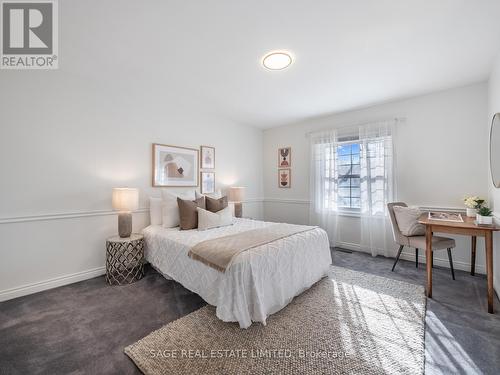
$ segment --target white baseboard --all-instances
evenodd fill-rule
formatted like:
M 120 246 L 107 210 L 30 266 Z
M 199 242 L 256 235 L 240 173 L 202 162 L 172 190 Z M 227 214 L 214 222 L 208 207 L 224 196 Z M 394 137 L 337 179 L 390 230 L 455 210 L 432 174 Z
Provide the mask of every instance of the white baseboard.
M 335 243 L 335 247 L 338 247 L 353 251 L 364 252 L 361 248 L 359 244 L 347 242 L 338 241 Z
M 92 278 L 105 274 L 106 270 L 104 266 L 71 274 L 61 276 L 47 280 L 25 285 L 18 287 L 1 291 L 0 292 L 0 301 L 3 301 L 27 295 L 61 286 L 70 284 Z
M 361 249 L 359 244 L 352 243 L 346 242 L 337 242 L 336 245 L 337 247 L 344 248 L 349 250 L 361 252 L 366 252 Z M 453 260 L 454 270 L 461 270 L 470 272 L 471 263 Z M 445 268 L 449 268 L 449 263 L 445 250 L 444 253 L 445 258 L 438 258 L 435 253 L 434 258 L 434 264 L 441 267 Z M 403 251 L 400 257 L 402 259 L 414 262 L 415 260 L 415 255 L 414 251 Z M 476 273 L 481 274 L 486 274 L 485 266 L 476 264 Z M 422 254 L 422 250 L 420 250 L 419 257 L 419 263 L 426 264 L 426 259 L 425 254 Z M 383 250 L 379 250 L 379 254 L 383 254 Z

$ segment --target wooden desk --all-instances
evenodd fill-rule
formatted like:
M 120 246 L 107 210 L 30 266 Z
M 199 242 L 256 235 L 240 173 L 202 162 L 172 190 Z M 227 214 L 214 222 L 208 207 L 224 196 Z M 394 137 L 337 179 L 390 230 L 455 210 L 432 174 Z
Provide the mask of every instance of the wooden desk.
M 464 222 L 456 222 L 432 220 L 428 220 L 428 213 L 423 213 L 418 222 L 426 226 L 426 256 L 427 284 L 426 291 L 427 297 L 432 298 L 432 261 L 428 261 L 432 258 L 432 238 L 433 232 L 456 234 L 461 235 L 472 236 L 472 263 L 475 264 L 476 237 L 480 236 L 485 238 L 486 257 L 487 287 L 488 312 L 493 314 L 493 299 L 494 295 L 493 282 L 493 232 L 500 230 L 500 226 L 479 226 L 475 224 L 475 218 L 466 217 L 463 213 L 462 216 Z M 474 265 L 471 266 L 471 275 L 474 271 Z

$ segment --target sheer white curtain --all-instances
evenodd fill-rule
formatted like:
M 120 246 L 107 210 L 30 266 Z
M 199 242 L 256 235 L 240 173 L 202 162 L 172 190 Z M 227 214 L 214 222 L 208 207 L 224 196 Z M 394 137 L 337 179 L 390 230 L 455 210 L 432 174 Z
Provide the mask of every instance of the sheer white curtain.
M 310 218 L 311 224 L 320 226 L 327 231 L 332 247 L 339 244 L 339 222 L 343 216 L 359 217 L 359 241 L 360 249 L 376 254 L 388 255 L 388 244 L 390 240 L 390 226 L 386 206 L 388 202 L 393 201 L 396 194 L 394 171 L 395 162 L 393 140 L 396 120 L 351 127 L 340 128 L 310 134 L 311 165 L 310 184 L 311 201 Z
M 390 255 L 389 249 L 390 223 L 387 211 L 387 203 L 393 201 L 396 194 L 394 171 L 395 160 L 394 155 L 393 137 L 395 129 L 395 121 L 367 125 L 359 127 L 359 138 L 362 146 L 360 154 L 361 168 L 361 181 L 360 238 L 360 245 L 362 250 L 369 251 L 374 257 L 378 254 L 386 256 Z
M 331 246 L 337 246 L 338 236 L 338 206 L 337 201 L 338 185 L 335 181 L 337 174 L 336 152 L 337 134 L 336 130 L 310 134 L 310 150 L 311 154 L 310 161 L 310 224 L 319 226 L 325 230 L 328 234 Z

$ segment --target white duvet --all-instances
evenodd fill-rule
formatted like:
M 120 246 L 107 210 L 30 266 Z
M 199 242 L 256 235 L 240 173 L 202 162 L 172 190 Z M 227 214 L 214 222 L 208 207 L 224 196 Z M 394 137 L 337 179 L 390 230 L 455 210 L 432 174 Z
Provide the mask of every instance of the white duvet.
M 194 230 L 181 231 L 177 228 L 166 229 L 159 225 L 149 226 L 143 230 L 146 243 L 146 260 L 166 277 L 171 278 L 202 297 L 206 302 L 216 307 L 216 314 L 219 319 L 228 322 L 239 322 L 240 328 L 247 328 L 254 322 L 266 323 L 266 318 L 284 307 L 295 297 L 326 275 L 332 261 L 327 234 L 324 230 L 317 228 L 290 236 L 243 252 L 234 259 L 230 268 L 224 273 L 215 270 L 198 261 L 189 258 L 187 254 L 190 248 L 199 242 L 240 232 L 272 225 L 274 223 L 244 219 L 235 219 L 234 225 L 202 231 Z

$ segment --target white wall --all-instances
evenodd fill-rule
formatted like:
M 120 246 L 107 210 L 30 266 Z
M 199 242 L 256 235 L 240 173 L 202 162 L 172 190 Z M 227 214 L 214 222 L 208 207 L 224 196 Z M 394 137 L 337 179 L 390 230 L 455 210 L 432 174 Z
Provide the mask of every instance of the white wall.
M 492 118 L 495 113 L 500 112 L 500 54 L 499 54 L 493 66 L 489 82 L 489 100 L 488 113 L 487 130 L 489 133 Z M 497 232 L 494 236 L 494 283 L 495 289 L 499 295 L 500 293 L 500 258 L 499 254 L 500 244 L 500 236 Z M 500 225 L 500 190 L 493 185 L 490 173 L 488 176 L 489 198 L 492 203 L 496 220 Z
M 111 210 L 111 187 L 127 186 L 140 188 L 140 212 L 134 214 L 134 230 L 138 231 L 148 224 L 147 199 L 150 195 L 160 196 L 159 188 L 151 188 L 151 143 L 161 143 L 197 148 L 202 144 L 216 147 L 216 179 L 219 186 L 235 184 L 246 186 L 249 202 L 244 205 L 245 214 L 258 218 L 262 216 L 262 130 L 237 124 L 230 120 L 213 115 L 197 98 L 195 89 L 191 96 L 182 96 L 170 89 L 169 80 L 175 78 L 177 72 L 166 69 L 162 63 L 150 64 L 146 61 L 142 70 L 129 69 L 116 58 L 116 46 L 122 44 L 120 51 L 129 51 L 120 33 L 116 33 L 98 22 L 100 15 L 82 17 L 77 7 L 61 7 L 60 26 L 60 69 L 53 71 L 0 71 L 0 300 L 101 274 L 105 263 L 105 239 L 117 232 L 116 216 Z M 129 29 L 134 22 L 134 12 L 125 12 L 118 18 L 135 37 L 140 40 L 142 28 Z M 139 58 L 124 54 L 123 58 Z M 87 25 L 88 20 L 97 25 Z
M 276 221 L 288 221 L 307 224 L 309 217 L 309 148 L 306 133 L 313 130 L 399 117 L 406 118 L 405 122 L 398 126 L 395 138 L 397 166 L 396 173 L 399 199 L 411 205 L 433 207 L 462 208 L 461 198 L 466 194 L 487 195 L 487 141 L 488 135 L 485 125 L 487 110 L 487 86 L 485 82 L 464 87 L 388 103 L 325 117 L 307 120 L 297 124 L 266 130 L 264 134 L 264 194 L 265 198 L 264 213 L 266 219 Z M 277 185 L 277 147 L 292 146 L 292 183 L 290 189 L 279 189 Z M 345 247 L 359 248 L 359 219 L 346 216 L 339 224 L 340 241 Z M 456 236 L 457 244 L 454 259 L 457 268 L 467 269 L 470 262 L 470 244 L 468 239 Z M 478 250 L 477 271 L 484 272 L 484 251 Z M 436 252 L 436 264 L 447 266 L 446 252 Z M 404 255 L 413 261 L 415 254 L 411 251 Z M 482 240 L 478 240 L 479 250 L 483 245 Z
M 214 146 L 216 150 L 216 177 L 219 187 L 232 184 L 246 186 L 249 202 L 244 205 L 245 215 L 261 218 L 262 177 L 262 130 L 241 126 L 219 119 L 191 113 L 176 113 L 175 109 L 159 104 L 147 105 L 129 102 L 130 98 L 116 99 L 117 93 L 110 89 L 105 92 L 91 91 L 83 82 L 75 82 L 75 94 L 69 98 L 57 91 L 57 86 L 64 82 L 66 74 L 62 73 L 43 82 L 49 89 L 43 97 L 31 93 L 33 83 L 24 82 L 14 75 L 2 75 L 2 83 L 7 82 L 8 94 L 3 89 L 0 94 L 0 109 L 2 124 L 0 131 L 0 171 L 1 176 L 0 203 L 0 257 L 0 299 L 20 295 L 34 290 L 25 286 L 68 275 L 94 276 L 103 272 L 105 238 L 116 233 L 116 217 L 111 210 L 111 187 L 127 186 L 140 188 L 140 212 L 134 214 L 134 229 L 138 231 L 148 224 L 147 200 L 149 196 L 160 196 L 160 189 L 151 187 L 151 143 L 156 142 L 197 148 L 201 144 Z M 89 105 L 87 97 L 97 97 L 103 106 Z M 55 101 L 58 109 L 49 114 L 44 114 L 44 108 L 52 106 Z M 29 107 L 30 111 L 23 111 L 20 103 Z M 60 282 L 75 281 L 74 276 Z

